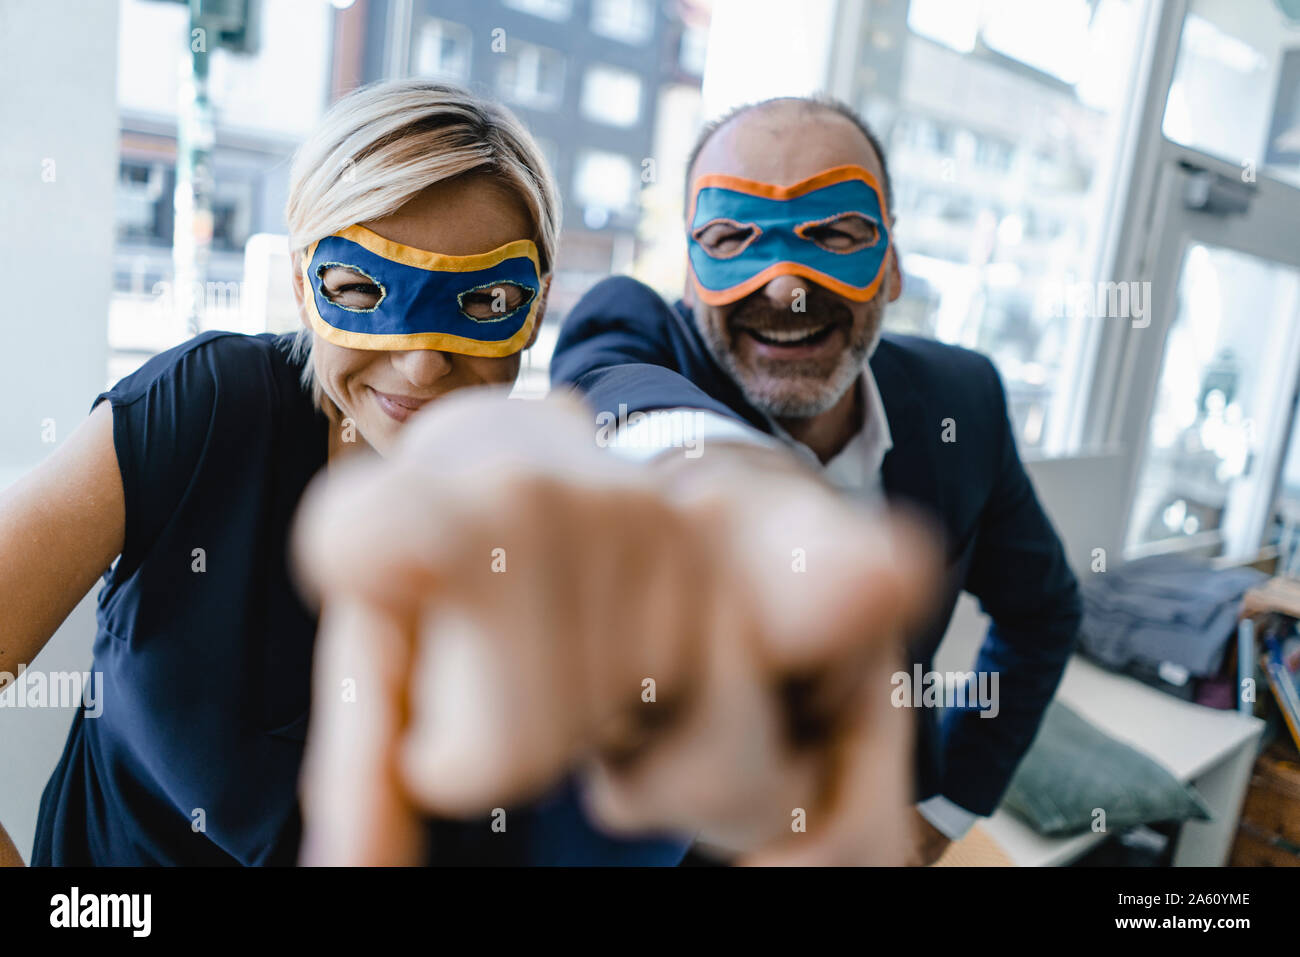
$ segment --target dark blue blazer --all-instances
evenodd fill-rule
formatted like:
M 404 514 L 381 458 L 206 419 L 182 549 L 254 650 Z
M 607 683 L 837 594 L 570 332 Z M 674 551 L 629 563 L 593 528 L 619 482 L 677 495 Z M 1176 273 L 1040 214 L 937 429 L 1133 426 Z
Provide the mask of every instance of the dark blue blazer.
M 884 335 L 870 361 L 894 441 L 882 464 L 882 484 L 889 500 L 910 500 L 938 521 L 947 538 L 947 580 L 933 619 L 910 643 L 910 661 L 928 671 L 962 589 L 974 595 L 992 620 L 974 670 L 999 672 L 999 716 L 985 719 L 972 711 L 949 711 L 940 722 L 934 709 L 918 708 L 916 800 L 939 794 L 975 813 L 986 816 L 996 808 L 1018 763 L 1031 742 L 1073 646 L 1082 610 L 1076 584 L 1059 540 L 1040 505 L 1018 455 L 1001 382 L 992 362 L 978 353 L 919 337 Z M 614 277 L 597 284 L 566 318 L 551 365 L 553 385 L 574 387 L 595 411 L 628 412 L 679 407 L 707 409 L 745 421 L 770 435 L 770 425 L 711 358 L 685 305 L 668 306 L 653 290 L 630 278 Z M 954 420 L 957 441 L 942 441 L 945 419 Z

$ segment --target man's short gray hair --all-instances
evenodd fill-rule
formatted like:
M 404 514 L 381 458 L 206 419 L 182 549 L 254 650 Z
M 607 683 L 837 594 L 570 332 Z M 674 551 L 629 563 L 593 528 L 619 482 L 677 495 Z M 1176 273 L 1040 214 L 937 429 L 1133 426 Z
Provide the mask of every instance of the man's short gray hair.
M 704 147 L 716 132 L 731 122 L 755 110 L 762 110 L 781 103 L 800 103 L 808 113 L 823 111 L 839 115 L 852 123 L 869 143 L 879 160 L 882 173 L 881 187 L 887 209 L 891 216 L 893 211 L 892 188 L 884 150 L 878 137 L 862 117 L 846 103 L 824 94 L 814 94 L 801 97 L 777 97 L 740 105 L 706 124 L 695 141 L 687 161 L 686 208 L 689 209 L 691 186 L 690 173 Z

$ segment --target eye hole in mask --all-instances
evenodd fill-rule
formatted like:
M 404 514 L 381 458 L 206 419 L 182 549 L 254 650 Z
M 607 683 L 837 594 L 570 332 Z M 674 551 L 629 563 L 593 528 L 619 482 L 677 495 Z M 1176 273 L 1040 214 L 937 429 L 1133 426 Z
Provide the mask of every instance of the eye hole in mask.
M 733 219 L 719 218 L 710 221 L 694 231 L 692 237 L 706 254 L 715 259 L 729 259 L 738 256 L 756 240 L 761 233 L 761 229 L 754 223 L 740 223 Z
M 505 320 L 530 303 L 535 295 L 535 290 L 509 280 L 502 280 L 471 288 L 458 294 L 457 298 L 461 313 L 475 322 L 495 322 Z
M 826 251 L 844 254 L 853 253 L 874 246 L 880 239 L 880 226 L 870 217 L 862 213 L 848 212 L 801 224 L 793 230 L 799 237 L 810 241 Z
M 321 296 L 343 309 L 357 313 L 373 312 L 386 297 L 387 291 L 376 279 L 355 266 L 334 262 L 327 262 L 319 265 L 316 270 Z

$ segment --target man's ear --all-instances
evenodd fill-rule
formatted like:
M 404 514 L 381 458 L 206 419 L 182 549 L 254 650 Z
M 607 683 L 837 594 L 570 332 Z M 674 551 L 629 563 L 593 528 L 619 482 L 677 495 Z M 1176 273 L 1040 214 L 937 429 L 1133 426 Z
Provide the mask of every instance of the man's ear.
M 542 288 L 539 294 L 539 301 L 537 309 L 537 315 L 529 339 L 523 348 L 528 349 L 534 345 L 538 337 L 545 315 L 552 276 L 548 274 L 542 281 Z
M 305 327 L 310 328 L 305 308 L 301 271 L 301 251 L 295 250 L 291 255 L 291 273 L 290 280 L 300 320 Z
M 693 275 L 691 269 L 689 258 L 687 258 L 686 265 L 686 275 L 685 286 L 682 298 L 685 305 L 693 311 L 696 305 L 696 301 Z
M 892 242 L 891 236 L 887 268 L 890 276 L 888 302 L 894 302 L 901 297 L 903 290 L 903 281 L 896 244 Z

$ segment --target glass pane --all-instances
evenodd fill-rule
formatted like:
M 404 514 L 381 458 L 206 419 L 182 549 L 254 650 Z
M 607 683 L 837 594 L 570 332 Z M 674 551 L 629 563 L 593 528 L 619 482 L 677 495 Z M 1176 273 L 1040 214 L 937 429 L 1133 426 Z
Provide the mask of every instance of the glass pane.
M 1098 318 L 1068 307 L 1079 288 L 1096 286 L 1097 250 L 1111 224 L 1107 217 L 1139 21 L 1137 4 L 1123 0 L 911 0 L 896 59 L 882 54 L 860 73 L 853 99 L 884 139 L 894 186 L 895 232 L 904 273 L 904 296 L 889 308 L 886 328 L 934 337 L 982 351 L 995 361 L 1004 379 L 1021 449 L 1055 454 L 1069 450 L 1071 409 Z M 881 23 L 868 27 L 866 42 L 893 50 L 894 39 Z
M 1286 365 L 1300 298 L 1300 270 L 1224 248 L 1193 244 L 1186 252 L 1179 277 L 1176 315 L 1168 335 L 1130 527 L 1129 547 L 1226 529 L 1231 521 L 1234 489 L 1244 477 L 1270 481 L 1272 477 L 1251 475 L 1261 438 L 1276 425 L 1275 416 L 1286 414 L 1290 393 Z
M 293 147 L 316 125 L 325 107 L 333 69 L 335 10 L 328 2 L 260 3 L 255 49 L 243 53 L 210 44 L 208 96 L 215 116 L 207 171 L 212 178 L 205 213 L 194 216 L 188 229 L 176 219 L 177 133 L 191 58 L 191 20 L 184 4 L 121 0 L 117 42 L 117 94 L 121 163 L 118 181 L 113 285 L 108 312 L 109 383 L 135 370 L 152 355 L 186 340 L 192 333 L 182 307 L 192 300 L 196 328 L 256 332 L 298 324 L 287 259 L 258 262 L 275 270 L 250 269 L 255 234 L 283 234 L 283 208 Z M 178 279 L 172 246 L 175 239 L 206 247 L 206 263 L 188 282 Z M 259 297 L 253 290 L 274 288 L 275 293 Z
M 1278 548 L 1279 562 L 1278 571 L 1293 576 L 1300 575 L 1300 435 L 1296 434 L 1300 421 L 1293 423 L 1286 457 L 1279 482 L 1274 508 L 1264 535 L 1263 545 L 1274 545 Z
M 502 96 L 513 103 L 537 109 L 552 110 L 558 107 L 562 99 L 565 61 L 563 54 L 547 47 L 516 41 L 498 59 L 497 87 Z
M 1173 81 L 1170 87 L 1163 120 L 1163 132 L 1171 141 L 1212 154 L 1241 167 L 1245 176 L 1264 168 L 1279 178 L 1300 184 L 1300 5 L 1290 4 L 1293 13 L 1288 17 L 1280 3 L 1259 1 L 1242 3 L 1237 0 L 1192 0 L 1183 25 Z

